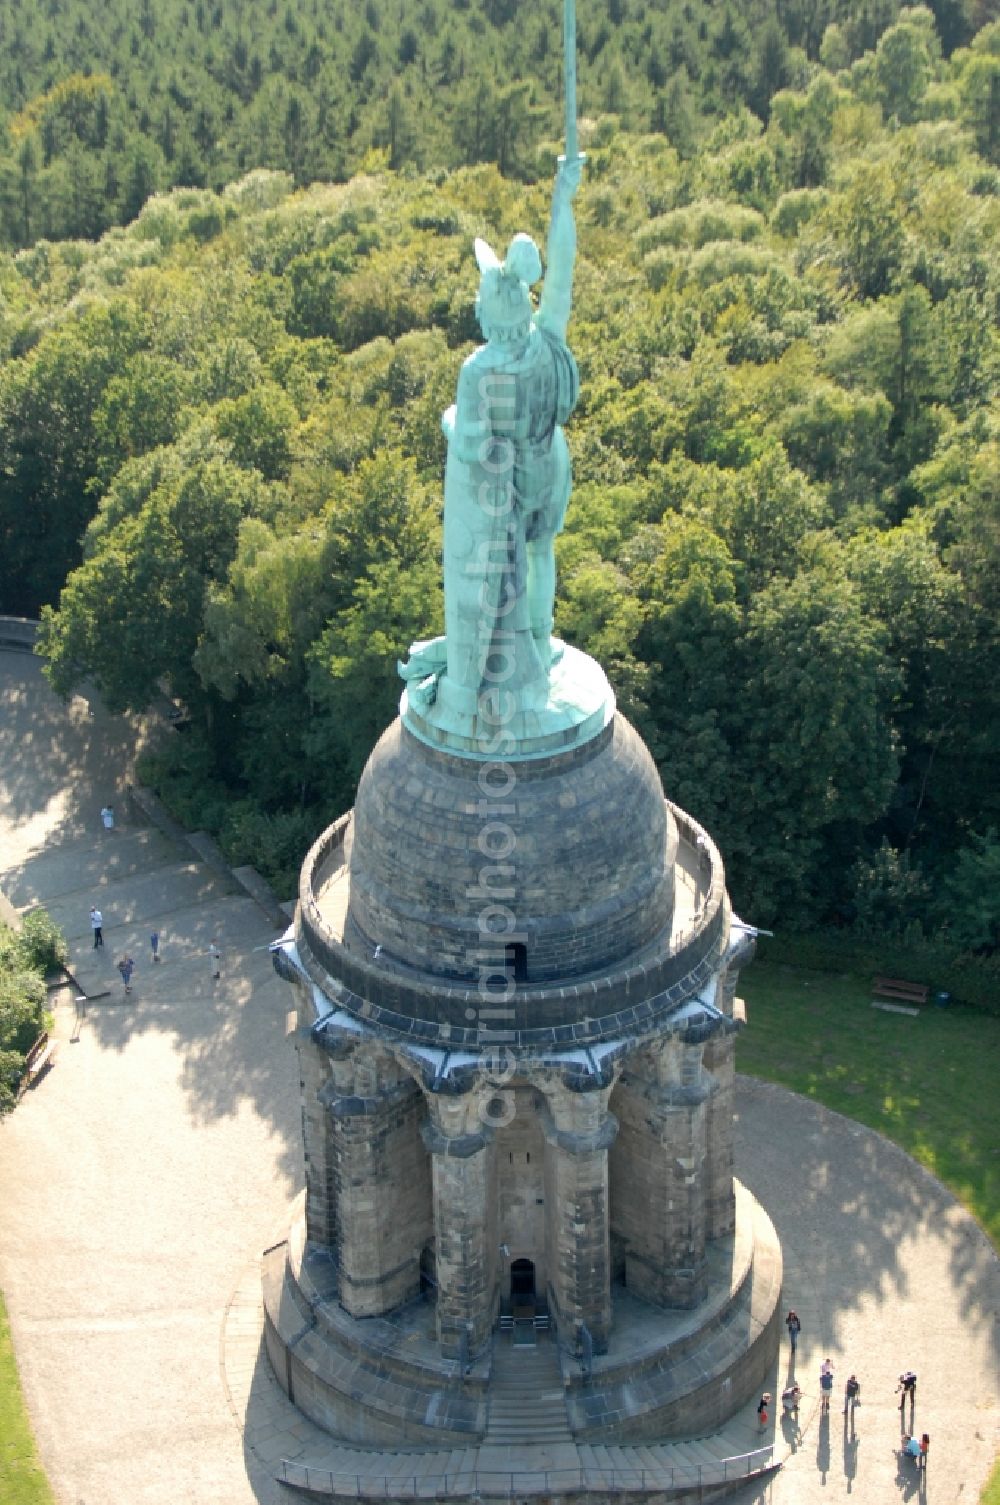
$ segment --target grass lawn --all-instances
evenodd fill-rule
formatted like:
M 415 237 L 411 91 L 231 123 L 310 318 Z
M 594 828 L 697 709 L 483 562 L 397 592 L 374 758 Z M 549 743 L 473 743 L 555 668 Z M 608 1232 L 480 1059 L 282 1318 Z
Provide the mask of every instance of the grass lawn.
M 917 1018 L 871 1008 L 871 987 L 862 978 L 807 971 L 758 960 L 740 976 L 739 991 L 747 1003 L 749 1026 L 736 1047 L 738 1070 L 777 1082 L 885 1133 L 943 1181 L 980 1222 L 996 1247 L 1000 1248 L 1000 1095 L 997 1091 L 997 1067 L 1000 1060 L 1000 1019 L 964 1006 L 924 1007 Z
M 38 1460 L 30 1427 L 24 1406 L 4 1302 L 0 1294 L 0 1505 L 53 1505 L 54 1497 Z
M 998 1462 L 981 1496 L 980 1505 L 1000 1505 L 1000 1462 Z
M 737 1069 L 779 1083 L 885 1133 L 943 1181 L 979 1221 L 996 1247 L 1000 1249 L 1000 1095 L 997 1091 L 997 1066 L 1000 1061 L 1000 1019 L 962 1006 L 923 1007 L 918 1018 L 872 1009 L 869 982 L 858 977 L 802 970 L 758 960 L 740 976 L 739 991 L 746 1001 L 749 1026 L 737 1045 Z M 979 1505 L 1000 1505 L 1000 1461 L 981 1494 Z

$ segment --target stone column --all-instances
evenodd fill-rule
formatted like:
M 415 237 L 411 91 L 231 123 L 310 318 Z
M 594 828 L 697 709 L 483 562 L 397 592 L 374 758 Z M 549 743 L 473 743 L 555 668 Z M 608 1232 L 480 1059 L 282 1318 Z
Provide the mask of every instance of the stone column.
M 445 1357 L 471 1362 L 489 1341 L 497 1310 L 497 1204 L 491 1130 L 476 1118 L 475 1100 L 428 1098 L 430 1116 L 422 1130 L 424 1142 L 431 1154 L 437 1291 L 436 1317 L 439 1345 Z
M 546 1141 L 545 1169 L 549 1291 L 561 1342 L 580 1357 L 590 1347 L 594 1354 L 606 1353 L 611 1327 L 608 1150 L 618 1130 L 617 1119 L 607 1111 L 608 1086 L 580 1092 L 556 1086 L 549 1089 L 540 1117 Z
M 707 1105 L 715 1086 L 702 1067 L 702 1045 L 675 1039 L 637 1054 L 622 1081 L 621 1108 L 628 1126 L 614 1164 L 616 1216 L 627 1241 L 626 1284 L 636 1294 L 662 1307 L 691 1308 L 703 1299 L 706 1288 L 705 1245 L 706 1234 L 704 1164 L 706 1152 Z
M 296 1032 L 295 1042 L 299 1066 L 300 1092 L 306 1187 L 305 1215 L 307 1239 L 318 1244 L 332 1248 L 336 1242 L 336 1196 L 333 1168 L 332 1123 L 320 1095 L 330 1081 L 331 1067 L 327 1054 L 314 1038 L 311 1028 L 300 1024 Z
M 725 1027 L 705 1043 L 704 1066 L 709 1075 L 713 1090 L 707 1103 L 705 1175 L 705 1208 L 706 1238 L 711 1239 L 730 1234 L 735 1226 L 734 1155 L 733 1113 L 735 1102 L 735 1036 L 746 1021 L 742 1000 L 735 996 L 740 969 L 754 958 L 756 947 L 753 935 L 735 924 L 730 933 L 729 944 L 716 986 L 715 1003 L 727 1020 Z
M 324 1032 L 317 1047 L 328 1058 L 328 1079 L 317 1099 L 328 1125 L 326 1178 L 331 1192 L 326 1211 L 330 1245 L 336 1250 L 340 1303 L 354 1317 L 383 1314 L 420 1292 L 420 1252 L 431 1231 L 431 1194 L 429 1170 L 418 1128 L 423 1118 L 423 1095 L 387 1052 L 372 1043 Z
M 706 1103 L 705 1194 L 705 1235 L 709 1240 L 731 1233 L 735 1225 L 734 1154 L 735 1056 L 735 1034 L 727 1033 L 716 1037 L 705 1045 L 704 1063 L 713 1089 Z

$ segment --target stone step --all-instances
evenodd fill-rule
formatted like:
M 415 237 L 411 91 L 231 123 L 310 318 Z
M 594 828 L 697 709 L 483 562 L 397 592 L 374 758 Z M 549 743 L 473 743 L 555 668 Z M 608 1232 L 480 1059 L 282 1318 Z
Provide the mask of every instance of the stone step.
M 494 1437 L 500 1429 L 523 1431 L 534 1435 L 540 1431 L 547 1433 L 557 1431 L 564 1436 L 569 1437 L 569 1429 L 566 1425 L 566 1412 L 536 1412 L 534 1416 L 529 1412 L 492 1412 L 486 1425 L 486 1436 Z
M 557 1434 L 569 1441 L 569 1433 L 564 1414 L 548 1413 L 535 1416 L 498 1414 L 490 1416 L 487 1428 L 487 1439 L 492 1440 L 501 1430 L 514 1431 L 526 1435 L 538 1436 L 544 1434 L 549 1437 Z
M 720 1458 L 709 1450 L 698 1443 L 687 1441 L 671 1445 L 675 1452 L 675 1456 L 672 1461 L 674 1466 L 694 1469 L 710 1467 L 715 1468 L 720 1464 Z
M 556 1376 L 546 1373 L 535 1376 L 526 1376 L 520 1379 L 492 1383 L 490 1387 L 491 1393 L 512 1398 L 537 1399 L 562 1399 L 562 1388 Z
M 487 1429 L 486 1443 L 492 1442 L 500 1431 L 515 1432 L 520 1435 L 536 1438 L 544 1434 L 547 1438 L 557 1435 L 566 1440 L 570 1440 L 564 1417 L 555 1415 L 548 1417 L 531 1418 L 520 1416 L 505 1416 L 491 1417 Z
M 539 1406 L 564 1410 L 563 1396 L 553 1386 L 543 1390 L 524 1389 L 498 1392 L 494 1390 L 490 1391 L 491 1400 L 504 1409 L 522 1409 L 528 1412 Z

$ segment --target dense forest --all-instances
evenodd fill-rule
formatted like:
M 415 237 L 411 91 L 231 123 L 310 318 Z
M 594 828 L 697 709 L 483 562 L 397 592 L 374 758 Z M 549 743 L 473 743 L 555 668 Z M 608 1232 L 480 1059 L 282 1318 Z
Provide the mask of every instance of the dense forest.
M 1000 23 L 951 48 L 968 30 L 968 13 L 907 9 L 857 58 L 844 19 L 793 42 L 797 85 L 715 118 L 711 92 L 667 130 L 634 109 L 635 68 L 625 109 L 588 118 L 573 343 L 584 395 L 569 428 L 576 486 L 559 552 L 558 631 L 599 658 L 658 761 L 666 790 L 717 836 L 740 912 L 760 925 L 934 943 L 978 954 L 997 949 L 1000 864 L 1000 410 L 998 406 Z M 544 236 L 556 140 L 538 136 L 523 178 L 502 176 L 495 162 L 391 171 L 386 147 L 347 183 L 295 186 L 314 167 L 253 171 L 218 190 L 190 185 L 151 198 L 131 223 L 89 240 L 43 240 L 0 257 L 0 610 L 44 614 L 42 646 L 52 684 L 63 694 L 90 678 L 112 708 L 143 708 L 166 685 L 191 718 L 145 770 L 182 819 L 217 831 L 233 860 L 258 864 L 288 893 L 303 852 L 323 823 L 348 806 L 365 756 L 399 700 L 395 661 L 411 640 L 441 629 L 440 524 L 444 446 L 438 425 L 475 332 L 473 236 L 501 244 L 517 228 Z M 631 0 L 606 46 L 644 34 Z M 479 12 L 456 4 L 447 24 L 459 39 Z M 648 8 L 649 27 L 679 25 L 685 10 Z M 434 33 L 430 3 L 413 25 L 423 47 Z M 535 22 L 518 49 L 527 68 Z M 741 67 L 758 55 L 744 36 Z
M 40 238 L 95 238 L 111 225 L 131 221 L 152 192 L 174 186 L 219 188 L 257 166 L 288 171 L 298 187 L 317 180 L 340 181 L 383 160 L 391 169 L 495 163 L 503 174 L 530 180 L 549 171 L 537 147 L 559 129 L 561 3 L 547 0 L 527 8 L 513 0 L 261 0 L 42 0 L 0 0 L 0 245 L 23 248 Z M 689 0 L 578 0 L 580 98 L 591 114 L 614 114 L 627 131 L 664 133 L 685 158 L 707 127 L 742 104 L 766 122 L 776 91 L 807 86 L 815 64 L 852 71 L 852 83 L 905 123 L 924 85 L 928 59 L 910 55 L 900 38 L 874 61 L 869 55 L 900 13 L 900 0 L 728 0 L 700 6 Z M 930 0 L 939 50 L 949 59 L 996 15 L 996 0 Z M 992 153 L 998 144 L 1000 97 L 979 98 L 991 75 L 980 66 L 956 72 L 960 112 L 975 119 Z

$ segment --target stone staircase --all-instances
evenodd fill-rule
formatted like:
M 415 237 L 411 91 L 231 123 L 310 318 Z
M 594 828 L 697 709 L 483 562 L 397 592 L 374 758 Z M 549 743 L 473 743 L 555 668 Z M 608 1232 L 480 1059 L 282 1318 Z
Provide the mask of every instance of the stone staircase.
M 589 1495 L 619 1501 L 709 1502 L 721 1499 L 743 1485 L 781 1467 L 768 1456 L 741 1455 L 727 1450 L 738 1441 L 721 1433 L 706 1441 L 632 1446 L 539 1443 L 523 1441 L 502 1466 L 489 1435 L 482 1447 L 397 1453 L 334 1445 L 296 1458 L 282 1457 L 272 1463 L 276 1478 L 301 1493 L 317 1498 L 352 1500 L 375 1497 L 402 1505 L 418 1500 L 453 1500 L 486 1505 L 509 1505 L 510 1500 L 577 1501 Z
M 489 1392 L 489 1408 L 485 1443 L 532 1446 L 539 1443 L 572 1441 L 565 1408 L 562 1376 L 555 1342 L 548 1332 L 540 1332 L 533 1346 L 515 1345 L 512 1333 L 501 1332 L 495 1337 L 492 1379 Z
M 588 1495 L 626 1501 L 711 1502 L 778 1467 L 768 1451 L 753 1455 L 762 1442 L 750 1405 L 724 1429 L 700 1440 L 644 1445 L 575 1443 L 569 1431 L 556 1344 L 548 1333 L 540 1333 L 535 1347 L 515 1346 L 506 1331 L 496 1335 L 488 1427 L 481 1446 L 409 1450 L 367 1448 L 336 1442 L 302 1417 L 272 1383 L 262 1449 L 254 1439 L 253 1416 L 244 1412 L 248 1443 L 272 1469 L 276 1477 L 297 1492 L 316 1498 L 347 1500 L 373 1498 L 405 1505 L 417 1500 L 474 1502 L 478 1505 L 510 1505 L 511 1500 L 578 1501 Z M 253 1332 L 254 1293 L 251 1274 L 244 1287 L 246 1333 Z M 275 1408 L 296 1419 L 294 1434 L 285 1430 Z M 292 1448 L 276 1452 L 283 1432 Z

